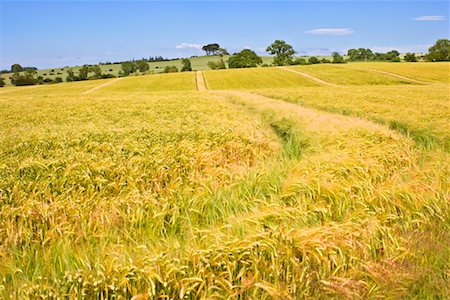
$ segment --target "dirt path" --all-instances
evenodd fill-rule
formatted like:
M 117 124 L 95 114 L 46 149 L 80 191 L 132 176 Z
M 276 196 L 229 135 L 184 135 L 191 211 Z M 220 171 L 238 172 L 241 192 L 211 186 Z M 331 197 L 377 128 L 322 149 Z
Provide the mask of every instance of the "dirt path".
M 0 94 L 3 94 L 16 91 L 23 91 L 29 89 L 33 89 L 41 87 L 43 85 L 34 85 L 36 86 L 21 87 L 13 88 L 9 88 L 5 90 L 0 90 Z
M 116 83 L 116 82 L 121 80 L 124 78 L 117 78 L 114 80 L 110 81 L 106 83 L 104 83 L 95 87 L 83 92 L 82 95 L 88 94 L 92 92 L 102 88 L 109 85 Z
M 200 91 L 204 91 L 208 90 L 202 71 L 196 71 L 196 80 L 197 90 Z
M 372 68 L 368 69 L 368 70 L 376 72 L 387 75 L 401 79 L 410 81 L 411 82 L 422 84 L 429 84 L 429 83 L 417 80 L 407 77 L 394 73 L 389 72 L 381 70 L 375 69 L 370 69 Z
M 285 67 L 280 67 L 281 69 L 295 73 L 303 76 L 311 80 L 324 85 L 335 87 L 339 87 L 340 86 L 323 80 L 306 73 L 305 73 L 295 70 Z

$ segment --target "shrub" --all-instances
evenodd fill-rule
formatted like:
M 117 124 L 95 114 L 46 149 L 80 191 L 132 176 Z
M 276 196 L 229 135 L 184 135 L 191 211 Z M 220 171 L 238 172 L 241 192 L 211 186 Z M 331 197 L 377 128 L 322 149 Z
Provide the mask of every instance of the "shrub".
M 164 70 L 164 73 L 174 73 L 178 72 L 178 68 L 175 66 L 166 66 Z
M 55 76 L 54 82 L 57 83 L 62 83 L 63 81 L 62 77 L 58 77 L 60 76 L 56 77 Z
M 404 60 L 407 62 L 417 62 L 417 59 L 415 53 L 407 53 L 405 56 Z
M 302 58 L 296 58 L 293 62 L 294 65 L 308 65 L 308 61 L 307 63 L 306 59 Z
M 309 59 L 309 63 L 312 64 L 319 64 L 320 62 L 318 58 L 313 56 L 314 57 L 310 57 Z

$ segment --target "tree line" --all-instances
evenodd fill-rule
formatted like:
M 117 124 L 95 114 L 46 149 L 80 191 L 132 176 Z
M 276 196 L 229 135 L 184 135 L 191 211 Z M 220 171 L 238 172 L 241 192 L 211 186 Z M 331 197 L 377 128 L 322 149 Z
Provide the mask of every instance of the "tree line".
M 324 58 L 320 59 L 314 56 L 307 58 L 295 57 L 296 52 L 293 47 L 282 40 L 276 40 L 265 49 L 270 55 L 274 55 L 273 61 L 273 65 L 278 66 L 315 64 L 324 63 L 343 63 L 355 61 L 379 61 L 400 62 L 400 54 L 397 50 L 392 50 L 386 53 L 382 53 L 374 52 L 370 49 L 360 48 L 349 49 L 346 54 L 348 58 L 344 58 L 339 52 L 333 52 L 331 56 L 331 60 Z M 58 83 L 63 81 L 62 77 L 57 77 L 53 79 L 37 76 L 37 68 L 33 67 L 23 67 L 18 64 L 13 64 L 10 71 L 4 70 L 0 72 L 0 74 L 12 72 L 11 83 L 17 86 L 51 83 Z M 243 50 L 228 57 L 228 68 L 247 68 L 261 66 L 265 67 L 270 65 L 263 64 L 262 58 L 258 56 L 255 52 L 249 49 L 243 49 Z M 112 78 L 117 76 L 109 73 L 107 74 L 102 73 L 101 68 L 97 65 L 86 65 L 78 69 L 77 73 L 70 68 L 67 71 L 66 81 L 77 81 L 93 79 Z M 148 61 L 164 61 L 168 60 L 159 56 L 146 59 L 127 61 L 121 63 L 121 69 L 119 76 L 128 76 L 132 74 L 148 74 L 150 67 Z M 450 61 L 450 40 L 446 39 L 439 39 L 429 50 L 427 54 L 423 56 L 423 60 L 431 62 L 442 61 Z M 223 56 L 229 54 L 227 50 L 216 43 L 211 43 L 202 47 L 208 56 L 215 55 Z M 182 66 L 180 70 L 175 66 L 166 66 L 162 71 L 166 73 L 192 71 L 191 63 L 189 59 L 185 58 L 181 60 Z M 226 69 L 226 62 L 222 57 L 219 61 L 212 61 L 208 62 L 208 67 L 212 69 Z M 404 60 L 408 62 L 416 62 L 418 58 L 415 53 L 405 53 Z M 4 78 L 0 77 L 0 87 L 5 85 Z

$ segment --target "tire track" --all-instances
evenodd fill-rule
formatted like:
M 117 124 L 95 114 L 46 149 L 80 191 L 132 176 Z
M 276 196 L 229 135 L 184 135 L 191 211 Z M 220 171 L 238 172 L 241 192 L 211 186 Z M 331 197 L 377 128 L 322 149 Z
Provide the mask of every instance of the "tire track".
M 106 83 L 104 83 L 81 93 L 83 95 L 88 94 L 104 87 L 115 83 L 118 81 L 122 80 L 124 78 L 117 78 L 114 80 L 110 81 Z
M 425 84 L 425 85 L 429 84 L 429 83 L 421 81 L 407 77 L 394 73 L 393 73 L 386 71 L 375 69 L 369 68 L 368 70 L 379 73 L 391 76 L 391 77 L 395 77 L 401 79 L 420 84 Z
M 197 90 L 200 91 L 206 91 L 208 90 L 204 76 L 202 71 L 196 71 L 196 82 Z
M 295 70 L 285 67 L 278 67 L 284 70 L 292 72 L 300 75 L 318 83 L 324 85 L 335 87 L 340 87 L 340 86 L 333 83 L 328 82 L 316 77 L 311 75 L 307 73 L 305 73 Z

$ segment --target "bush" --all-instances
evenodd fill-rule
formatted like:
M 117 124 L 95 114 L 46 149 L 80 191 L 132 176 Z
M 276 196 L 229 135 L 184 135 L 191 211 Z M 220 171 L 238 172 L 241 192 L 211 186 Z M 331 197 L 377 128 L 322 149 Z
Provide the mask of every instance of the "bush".
M 60 76 L 56 77 L 55 76 L 54 82 L 57 83 L 62 83 L 63 81 L 62 77 L 58 77 Z
M 14 73 L 11 78 L 11 83 L 17 86 L 21 86 L 34 85 L 38 83 L 38 79 L 33 76 L 36 75 L 36 71 L 26 71 L 25 74 L 21 75 L 18 73 Z
M 321 61 L 321 63 L 331 63 L 331 61 L 325 58 L 324 57 Z
M 178 72 L 178 68 L 175 66 L 166 66 L 164 70 L 164 73 L 174 73 Z
M 408 62 L 417 62 L 417 57 L 416 59 L 415 53 L 407 53 L 404 58 L 405 61 Z
M 208 67 L 213 70 L 223 69 L 227 69 L 226 68 L 225 62 L 221 59 L 220 61 L 216 62 L 211 61 L 207 63 Z
M 181 72 L 190 71 L 192 71 L 191 63 L 189 59 L 182 59 L 182 65 Z
M 4 78 L 2 77 L 0 77 L 0 87 L 4 87 L 6 83 L 5 82 Z
M 293 65 L 308 65 L 308 61 L 307 63 L 306 59 L 302 58 L 297 58 L 293 61 Z
M 337 52 L 333 52 L 332 55 L 333 60 L 332 63 L 345 63 L 343 56 L 342 56 L 338 53 Z
M 320 62 L 318 58 L 313 56 L 314 57 L 310 57 L 309 59 L 309 63 L 312 64 L 319 64 Z

